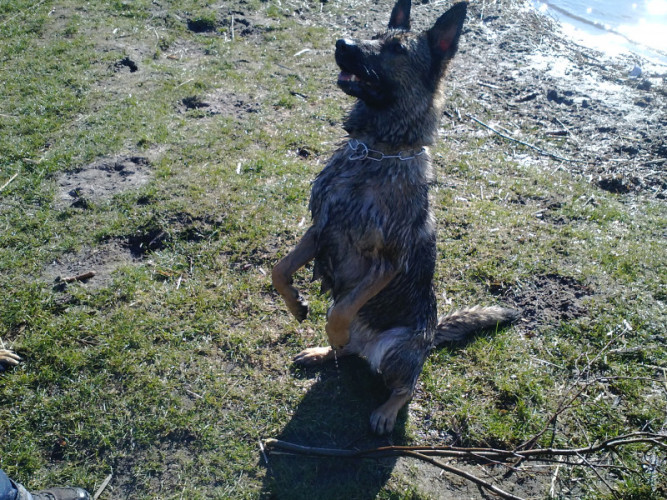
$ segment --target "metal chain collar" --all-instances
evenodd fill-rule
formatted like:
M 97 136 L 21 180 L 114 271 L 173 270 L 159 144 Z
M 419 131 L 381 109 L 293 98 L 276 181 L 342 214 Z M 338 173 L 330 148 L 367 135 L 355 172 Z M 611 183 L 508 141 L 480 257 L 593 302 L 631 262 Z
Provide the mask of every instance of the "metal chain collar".
M 369 149 L 366 144 L 355 139 L 350 139 L 348 142 L 348 146 L 353 152 L 349 157 L 350 161 L 367 159 L 375 161 L 380 161 L 391 158 L 403 161 L 411 160 L 422 155 L 427 151 L 423 146 L 417 153 L 411 152 L 406 153 L 401 151 L 396 155 L 388 155 L 376 150 Z

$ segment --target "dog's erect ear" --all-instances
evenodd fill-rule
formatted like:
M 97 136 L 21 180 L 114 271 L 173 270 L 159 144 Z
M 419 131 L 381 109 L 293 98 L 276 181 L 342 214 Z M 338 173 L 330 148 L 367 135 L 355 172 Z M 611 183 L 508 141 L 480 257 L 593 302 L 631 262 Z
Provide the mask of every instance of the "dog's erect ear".
M 410 20 L 411 0 L 398 0 L 393 8 L 388 27 L 391 29 L 399 29 L 409 31 L 410 29 Z
M 462 26 L 466 16 L 467 8 L 467 2 L 461 2 L 456 4 L 446 12 L 438 19 L 433 27 L 428 31 L 428 35 L 431 52 L 437 64 L 447 61 L 454 56 L 458 48 L 458 41 L 462 30 Z

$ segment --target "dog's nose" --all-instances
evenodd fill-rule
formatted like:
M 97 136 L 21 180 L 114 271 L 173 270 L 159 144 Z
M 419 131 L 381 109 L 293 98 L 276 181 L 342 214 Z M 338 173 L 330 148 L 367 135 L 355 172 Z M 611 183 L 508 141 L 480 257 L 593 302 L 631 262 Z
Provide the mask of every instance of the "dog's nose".
M 353 40 L 345 39 L 339 39 L 336 43 L 336 49 L 337 51 L 342 52 L 346 51 L 352 48 L 356 45 Z

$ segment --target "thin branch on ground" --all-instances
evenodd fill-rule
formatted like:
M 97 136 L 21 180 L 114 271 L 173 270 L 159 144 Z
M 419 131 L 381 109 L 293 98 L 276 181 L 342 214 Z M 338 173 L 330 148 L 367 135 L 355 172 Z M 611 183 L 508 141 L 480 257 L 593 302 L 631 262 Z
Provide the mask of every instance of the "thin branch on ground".
M 304 446 L 271 438 L 264 440 L 264 450 L 279 450 L 295 454 L 326 457 L 361 458 L 373 457 L 378 458 L 401 455 L 407 452 L 417 452 L 426 456 L 437 456 L 485 462 L 492 461 L 509 461 L 523 458 L 538 459 L 558 456 L 562 457 L 571 456 L 581 457 L 611 450 L 617 447 L 638 444 L 644 444 L 667 449 L 667 434 L 644 432 L 635 432 L 612 438 L 591 446 L 576 448 L 539 448 L 524 450 L 508 450 L 492 448 L 445 446 L 402 446 L 394 445 L 361 450 L 355 450 Z
M 12 177 L 1 186 L 0 187 L 0 191 L 4 190 L 8 185 L 16 179 L 19 174 L 17 173 L 15 173 Z
M 617 336 L 612 335 L 612 337 L 593 358 L 589 360 L 585 368 L 581 370 L 575 380 L 571 383 L 569 388 L 565 392 L 556 409 L 550 418 L 546 422 L 542 429 L 530 439 L 519 446 L 518 449 L 531 449 L 537 442 L 555 423 L 559 416 L 572 407 L 575 402 L 597 379 L 587 381 L 571 396 L 573 390 L 580 384 L 583 379 L 589 372 L 594 363 L 606 352 L 610 349 L 611 345 L 616 342 Z
M 576 163 L 589 163 L 584 160 L 577 160 L 564 157 L 547 151 L 527 142 L 515 138 L 501 132 L 468 113 L 467 116 L 474 121 L 503 138 L 527 147 L 534 150 L 543 156 L 547 156 L 557 160 Z
M 352 450 L 312 447 L 300 445 L 275 439 L 266 439 L 263 443 L 263 450 L 272 453 L 283 453 L 322 457 L 355 458 L 380 458 L 406 456 L 420 459 L 444 470 L 464 478 L 504 498 L 514 499 L 519 498 L 472 474 L 433 458 L 440 457 L 471 461 L 477 463 L 497 465 L 511 464 L 516 461 L 523 462 L 530 460 L 547 460 L 556 457 L 577 457 L 580 461 L 576 463 L 558 462 L 560 466 L 595 466 L 584 457 L 607 451 L 623 446 L 641 444 L 667 449 L 667 435 L 647 432 L 634 432 L 606 440 L 600 443 L 586 447 L 569 449 L 546 448 L 519 450 L 507 450 L 492 448 L 460 447 L 450 446 L 388 446 L 362 450 Z

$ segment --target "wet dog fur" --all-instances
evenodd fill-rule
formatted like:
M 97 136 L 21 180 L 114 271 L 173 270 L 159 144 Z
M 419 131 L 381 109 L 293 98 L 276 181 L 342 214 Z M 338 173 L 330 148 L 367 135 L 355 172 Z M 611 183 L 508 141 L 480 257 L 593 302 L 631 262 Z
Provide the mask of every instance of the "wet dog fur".
M 274 267 L 272 274 L 273 284 L 294 316 L 301 322 L 308 313 L 308 304 L 292 284 L 292 275 L 309 261 L 314 261 L 314 279 L 321 280 L 323 292 L 330 292 L 333 301 L 327 315 L 326 331 L 331 346 L 306 349 L 294 358 L 297 364 L 314 365 L 340 356 L 357 355 L 366 359 L 373 370 L 378 372 L 391 392 L 389 399 L 371 414 L 371 429 L 382 435 L 393 430 L 398 412 L 411 397 L 424 362 L 432 348 L 445 342 L 461 341 L 473 333 L 515 319 L 516 311 L 499 307 L 473 307 L 454 312 L 438 320 L 433 282 L 436 254 L 435 226 L 428 193 L 433 174 L 427 147 L 435 142 L 442 109 L 443 78 L 449 63 L 456 53 L 468 3 L 457 3 L 439 18 L 431 29 L 420 33 L 410 32 L 410 0 L 398 0 L 392 11 L 387 31 L 369 40 L 337 40 L 335 56 L 340 69 L 338 84 L 343 91 L 357 99 L 344 125 L 350 139 L 339 148 L 313 183 L 309 207 L 312 215 L 312 225 L 294 249 Z

